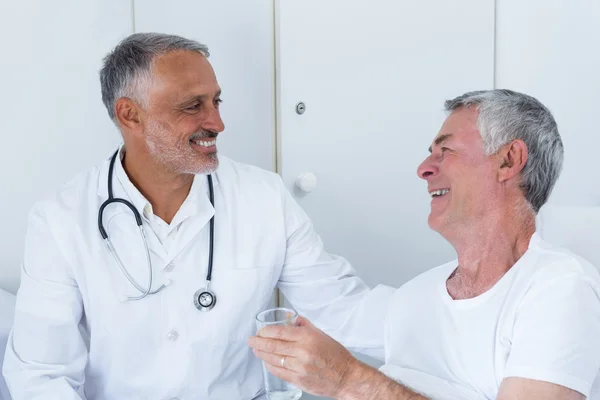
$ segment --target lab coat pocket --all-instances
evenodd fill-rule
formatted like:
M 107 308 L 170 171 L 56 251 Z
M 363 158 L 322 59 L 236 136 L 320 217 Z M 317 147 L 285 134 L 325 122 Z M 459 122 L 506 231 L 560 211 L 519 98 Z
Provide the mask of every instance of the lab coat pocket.
M 220 399 L 253 400 L 263 391 L 263 374 L 260 362 L 248 345 L 247 336 L 242 339 L 236 340 L 215 339 L 201 343 L 194 343 L 190 350 L 194 360 L 193 375 L 196 379 L 192 379 L 192 382 L 206 382 L 206 386 L 210 386 L 211 398 Z M 189 394 L 202 392 L 201 388 L 197 388 Z M 198 377 L 202 377 L 202 381 L 198 381 Z
M 265 268 L 275 268 L 283 263 L 283 257 L 279 255 L 277 251 L 273 249 L 263 250 L 259 249 L 253 250 L 246 250 L 239 252 L 232 259 L 231 269 L 242 269 Z
M 279 276 L 277 270 L 270 268 L 247 268 L 241 269 L 215 270 L 212 287 L 218 299 L 213 311 L 206 313 L 201 313 L 194 309 L 185 320 L 188 330 L 195 341 L 210 343 L 239 341 L 243 341 L 256 332 L 256 323 L 255 316 L 268 306 Z

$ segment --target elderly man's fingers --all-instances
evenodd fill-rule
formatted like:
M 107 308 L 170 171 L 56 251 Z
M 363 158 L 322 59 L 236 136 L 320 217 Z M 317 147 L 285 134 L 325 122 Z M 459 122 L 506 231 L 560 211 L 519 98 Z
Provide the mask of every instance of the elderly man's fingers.
M 275 325 L 273 326 L 267 326 L 263 328 L 258 332 L 258 336 L 265 338 L 277 339 L 285 341 L 298 341 L 302 339 L 304 335 L 302 327 L 294 326 Z
M 278 354 L 288 356 L 293 356 L 296 351 L 295 347 L 293 346 L 293 342 L 288 342 L 275 339 L 264 338 L 262 337 L 255 336 L 248 339 L 248 343 L 253 349 L 273 354 Z
M 285 368 L 281 368 L 270 364 L 265 364 L 266 368 L 270 372 L 274 375 L 288 382 L 294 384 L 298 384 L 297 380 L 298 378 L 297 374 L 293 371 Z
M 254 354 L 261 359 L 267 364 L 275 367 L 282 368 L 298 372 L 298 363 L 296 357 L 277 354 L 269 353 L 258 350 L 253 350 Z
M 314 326 L 307 318 L 300 316 L 298 316 L 296 322 L 296 326 L 301 327 L 305 327 L 314 328 Z

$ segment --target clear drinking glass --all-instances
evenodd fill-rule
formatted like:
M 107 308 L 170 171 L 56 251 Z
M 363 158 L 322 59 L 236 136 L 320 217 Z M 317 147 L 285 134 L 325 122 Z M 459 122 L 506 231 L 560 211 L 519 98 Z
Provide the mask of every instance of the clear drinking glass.
M 263 361 L 262 366 L 267 398 L 270 400 L 298 400 L 302 395 L 302 391 L 291 384 L 271 374 L 266 368 Z M 271 325 L 296 325 L 297 312 L 293 310 L 285 308 L 275 308 L 263 311 L 256 316 L 257 330 L 260 331 L 263 327 Z

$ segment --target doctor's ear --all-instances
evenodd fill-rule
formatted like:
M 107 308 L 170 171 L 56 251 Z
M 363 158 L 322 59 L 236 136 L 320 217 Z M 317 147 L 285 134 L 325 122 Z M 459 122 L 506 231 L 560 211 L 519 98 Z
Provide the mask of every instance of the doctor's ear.
M 500 166 L 498 172 L 498 176 L 499 182 L 507 181 L 520 173 L 526 164 L 528 157 L 528 150 L 526 144 L 521 140 L 514 140 L 502 148 L 499 153 L 500 159 L 499 158 Z
M 121 129 L 136 134 L 140 134 L 143 130 L 140 116 L 141 110 L 135 102 L 128 98 L 122 97 L 117 100 L 115 104 L 115 115 Z

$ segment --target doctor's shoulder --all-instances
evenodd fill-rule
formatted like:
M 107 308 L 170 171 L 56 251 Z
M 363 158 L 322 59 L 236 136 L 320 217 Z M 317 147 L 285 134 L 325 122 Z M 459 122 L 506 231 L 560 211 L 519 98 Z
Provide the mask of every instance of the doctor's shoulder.
M 243 195 L 254 197 L 270 197 L 274 196 L 279 198 L 287 191 L 280 175 L 274 172 L 252 165 L 236 161 L 219 154 L 219 163 L 218 176 L 220 181 L 219 184 L 226 184 L 223 186 L 229 187 L 233 186 Z
M 108 161 L 104 160 L 102 162 L 86 170 L 80 172 L 65 182 L 47 192 L 42 194 L 32 207 L 29 213 L 29 218 L 39 217 L 62 224 L 66 224 L 79 218 L 82 211 L 87 211 L 91 207 L 90 203 L 96 201 L 98 185 L 102 169 Z

